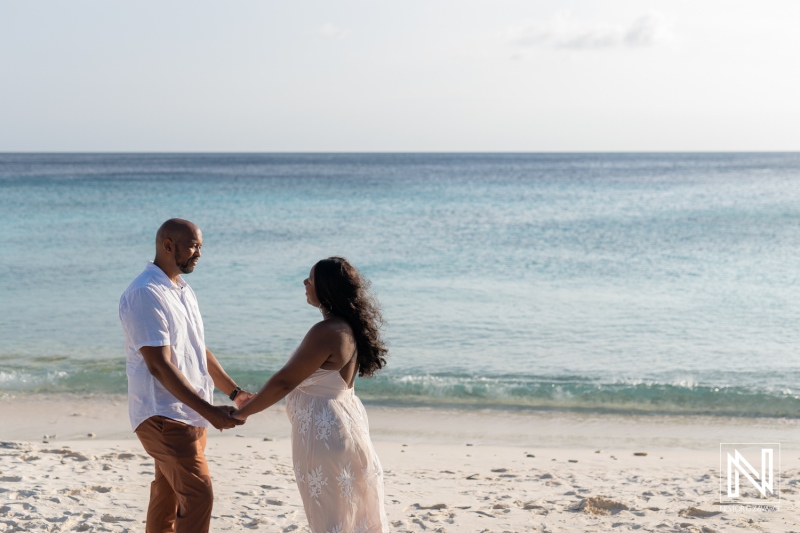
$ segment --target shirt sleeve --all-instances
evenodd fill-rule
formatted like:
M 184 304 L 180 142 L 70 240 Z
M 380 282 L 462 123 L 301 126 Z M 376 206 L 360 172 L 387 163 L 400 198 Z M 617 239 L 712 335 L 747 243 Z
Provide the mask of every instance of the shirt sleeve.
M 119 314 L 122 324 L 134 347 L 137 351 L 144 346 L 165 346 L 170 345 L 170 338 L 169 327 L 165 311 L 165 307 L 158 295 L 148 288 L 144 287 L 129 292 L 120 302 Z

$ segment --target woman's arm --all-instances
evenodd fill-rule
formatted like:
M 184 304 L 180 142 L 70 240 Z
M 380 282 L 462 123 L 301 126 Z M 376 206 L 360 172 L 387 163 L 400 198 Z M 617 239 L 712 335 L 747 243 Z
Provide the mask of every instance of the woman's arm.
M 275 374 L 270 378 L 257 394 L 252 397 L 243 407 L 233 413 L 234 418 L 242 420 L 275 404 L 315 371 L 320 368 L 331 355 L 335 346 L 337 332 L 323 321 L 314 325 L 308 332 L 299 346 L 287 363 Z

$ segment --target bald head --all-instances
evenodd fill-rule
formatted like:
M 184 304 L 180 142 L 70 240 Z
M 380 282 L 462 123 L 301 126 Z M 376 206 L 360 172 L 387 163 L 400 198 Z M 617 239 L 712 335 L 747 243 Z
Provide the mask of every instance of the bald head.
M 157 231 L 156 240 L 156 257 L 154 263 L 159 266 L 174 282 L 181 273 L 187 274 L 193 271 L 201 255 L 200 251 L 202 247 L 202 232 L 195 224 L 185 219 L 173 218 L 164 222 Z
M 199 228 L 192 222 L 184 219 L 176 218 L 165 221 L 157 231 L 156 240 L 157 247 L 164 239 L 170 238 L 169 239 L 175 240 L 182 237 L 191 237 L 195 232 L 199 232 Z

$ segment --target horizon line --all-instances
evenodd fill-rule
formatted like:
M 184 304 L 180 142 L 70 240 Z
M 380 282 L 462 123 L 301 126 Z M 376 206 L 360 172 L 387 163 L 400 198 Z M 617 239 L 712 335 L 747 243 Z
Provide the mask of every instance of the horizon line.
M 655 154 L 800 154 L 799 150 L 635 150 L 631 151 L 621 150 L 611 150 L 607 151 L 591 150 L 582 151 L 576 150 L 528 151 L 356 151 L 207 151 L 194 150 L 188 151 L 68 151 L 39 151 L 35 150 L 15 151 L 0 151 L 0 155 L 123 155 L 264 155 L 358 155 L 362 154 L 381 155 L 538 155 L 561 154 L 637 154 L 642 155 Z

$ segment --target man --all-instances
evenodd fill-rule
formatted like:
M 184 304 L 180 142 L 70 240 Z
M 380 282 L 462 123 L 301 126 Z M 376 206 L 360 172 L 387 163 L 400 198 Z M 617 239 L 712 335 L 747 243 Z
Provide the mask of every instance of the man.
M 119 312 L 125 337 L 130 422 L 145 451 L 155 460 L 155 479 L 152 483 L 145 532 L 203 533 L 208 531 L 213 501 L 213 490 L 204 453 L 208 423 L 220 430 L 231 428 L 242 423 L 231 417 L 233 406 L 213 406 L 213 387 L 219 388 L 240 406 L 252 395 L 241 390 L 223 369 L 213 354 L 205 346 L 203 324 L 194 292 L 180 275 L 192 273 L 201 255 L 202 233 L 196 225 L 184 219 L 169 219 L 157 231 L 155 258 L 124 292 L 120 300 Z

